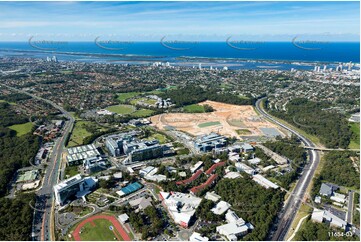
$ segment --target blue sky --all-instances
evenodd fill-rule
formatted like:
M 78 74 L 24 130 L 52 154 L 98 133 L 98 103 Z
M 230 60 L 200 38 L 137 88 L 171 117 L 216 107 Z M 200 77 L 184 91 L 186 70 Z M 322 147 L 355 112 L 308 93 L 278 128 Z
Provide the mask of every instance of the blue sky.
M 95 36 L 109 37 L 136 41 L 143 40 L 155 41 L 164 36 L 175 39 L 200 40 L 223 40 L 227 36 L 246 36 L 250 39 L 266 40 L 288 40 L 295 36 L 310 36 L 341 41 L 352 41 L 359 40 L 360 17 L 359 12 L 359 2 L 0 2 L 0 41 L 21 41 L 26 40 L 31 36 L 37 36 L 44 39 L 71 40 L 94 40 Z

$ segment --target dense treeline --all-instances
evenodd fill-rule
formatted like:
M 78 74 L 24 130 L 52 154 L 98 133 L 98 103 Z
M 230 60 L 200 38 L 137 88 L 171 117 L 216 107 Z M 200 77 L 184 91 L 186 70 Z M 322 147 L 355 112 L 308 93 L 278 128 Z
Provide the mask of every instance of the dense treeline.
M 243 237 L 243 240 L 265 240 L 270 229 L 282 205 L 284 194 L 281 190 L 267 189 L 262 187 L 246 176 L 245 178 L 231 179 L 223 179 L 218 182 L 215 188 L 215 192 L 223 198 L 221 199 L 228 202 L 232 205 L 232 209 L 236 212 L 238 216 L 244 219 L 244 220 L 253 224 L 255 228 L 251 233 Z
M 349 187 L 353 187 L 359 189 L 360 185 L 360 179 L 359 174 L 354 166 L 350 157 L 360 157 L 356 152 L 348 152 L 332 151 L 327 153 L 326 153 L 324 157 L 325 163 L 320 175 L 320 179 L 329 182 L 334 183 L 338 185 Z M 355 161 L 358 162 L 360 161 Z
M 26 118 L 20 115 L 13 115 L 13 111 L 9 109 L 8 105 L 0 103 L 0 161 L 0 197 L 6 194 L 8 181 L 9 182 L 18 168 L 29 165 L 29 159 L 35 156 L 38 149 L 39 143 L 39 137 L 31 134 L 27 134 L 20 137 L 16 136 L 16 132 L 6 127 L 6 126 L 18 123 L 22 123 Z M 10 120 L 5 117 L 11 117 L 11 120 Z
M 129 220 L 134 228 L 137 232 L 142 234 L 142 240 L 146 240 L 149 237 L 154 237 L 158 235 L 163 231 L 166 224 L 166 223 L 163 218 L 167 215 L 163 214 L 162 210 L 158 209 L 153 206 L 149 206 L 143 210 L 143 212 L 136 213 L 132 210 L 129 214 Z
M 209 100 L 227 103 L 241 105 L 250 105 L 254 104 L 256 100 L 252 97 L 246 98 L 242 98 L 235 94 L 228 92 L 221 92 L 213 88 L 209 89 L 204 89 L 199 86 L 189 85 L 184 87 L 176 89 L 170 89 L 159 95 L 164 98 L 170 98 L 175 103 L 177 107 L 198 103 L 204 101 Z
M 292 183 L 298 178 L 298 173 L 302 171 L 302 168 L 305 164 L 307 160 L 307 154 L 304 149 L 300 145 L 300 141 L 294 135 L 290 138 L 279 138 L 279 136 L 275 142 L 270 141 L 263 144 L 276 153 L 286 157 L 290 160 L 291 164 L 292 170 L 281 175 L 277 174 L 276 178 L 280 183 L 279 185 L 286 189 L 288 189 Z M 273 171 L 269 173 L 274 173 Z
M 288 158 L 291 162 L 291 166 L 295 169 L 299 168 L 303 166 L 307 160 L 307 154 L 305 151 L 305 149 L 300 146 L 300 141 L 294 136 L 290 137 L 292 138 L 276 138 L 276 141 L 269 141 L 262 144 L 274 152 Z
M 211 221 L 215 222 L 220 221 L 220 222 L 224 220 L 225 219 L 225 215 L 224 214 L 220 215 L 218 215 L 212 212 L 211 209 L 215 207 L 216 203 L 212 201 L 207 199 L 203 199 L 200 204 L 197 208 L 196 212 L 196 216 L 201 219 L 207 221 Z
M 23 116 L 21 116 L 10 110 L 10 104 L 5 102 L 1 103 L 0 101 L 0 126 L 4 127 L 16 124 L 20 124 L 23 123 L 28 122 L 28 118 Z M 1 137 L 1 133 L 0 135 Z
M 0 198 L 0 241 L 26 241 L 31 240 L 31 230 L 33 214 L 33 210 L 29 205 L 29 203 L 34 204 L 35 200 L 35 196 L 32 192 L 31 194 L 19 194 L 16 198 L 12 199 L 6 198 Z
M 324 110 L 330 106 L 326 103 L 322 102 L 313 102 L 303 98 L 296 98 L 287 103 L 286 107 L 287 111 L 280 111 L 270 110 L 270 113 L 275 116 L 285 120 L 295 126 L 303 130 L 312 135 L 319 137 L 321 142 L 328 147 L 333 148 L 348 148 L 352 134 L 347 121 L 344 115 L 331 111 Z
M 0 95 L 0 99 L 3 100 L 10 102 L 15 102 L 23 100 L 30 99 L 31 97 L 25 94 L 19 93 L 15 93 L 11 94 L 5 95 Z

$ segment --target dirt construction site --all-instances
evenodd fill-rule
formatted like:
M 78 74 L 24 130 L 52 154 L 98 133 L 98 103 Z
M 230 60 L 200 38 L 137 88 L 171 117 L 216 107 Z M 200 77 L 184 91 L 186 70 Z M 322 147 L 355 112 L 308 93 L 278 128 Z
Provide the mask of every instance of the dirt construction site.
M 161 130 L 170 129 L 180 130 L 195 136 L 216 132 L 229 137 L 236 137 L 241 138 L 241 136 L 263 136 L 267 135 L 264 130 L 267 130 L 276 133 L 282 134 L 275 125 L 267 121 L 257 114 L 251 105 L 235 105 L 222 103 L 211 101 L 206 101 L 198 104 L 201 105 L 207 104 L 213 107 L 214 112 L 206 113 L 174 113 L 162 114 L 151 117 L 152 125 Z

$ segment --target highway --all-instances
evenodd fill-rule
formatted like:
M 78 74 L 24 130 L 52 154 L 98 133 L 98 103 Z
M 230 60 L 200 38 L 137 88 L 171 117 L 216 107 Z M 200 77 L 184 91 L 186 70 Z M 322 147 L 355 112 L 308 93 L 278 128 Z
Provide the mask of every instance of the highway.
M 289 197 L 284 206 L 279 216 L 279 220 L 277 221 L 276 228 L 272 236 L 272 240 L 281 241 L 286 240 L 286 236 L 295 217 L 301 205 L 303 199 L 305 195 L 307 189 L 314 175 L 314 173 L 320 161 L 320 157 L 319 152 L 313 149 L 309 149 L 308 154 L 309 161 L 304 168 L 302 173 L 292 193 Z M 256 109 L 262 116 L 286 130 L 297 136 L 306 147 L 317 147 L 314 143 L 296 131 L 278 121 L 261 108 L 260 103 L 264 98 L 257 100 L 255 107 Z
M 53 210 L 54 200 L 53 186 L 58 183 L 59 177 L 59 169 L 61 162 L 61 156 L 65 146 L 66 138 L 70 133 L 73 128 L 75 120 L 68 112 L 58 105 L 46 99 L 34 95 L 25 91 L 21 90 L 2 84 L 0 84 L 11 90 L 28 95 L 35 99 L 45 102 L 57 109 L 68 119 L 63 128 L 61 137 L 57 138 L 54 142 L 55 143 L 50 155 L 43 180 L 42 188 L 36 192 L 36 199 L 34 213 L 32 234 L 33 240 L 39 240 L 43 241 L 48 240 L 55 240 L 51 235 L 54 231 L 54 225 L 52 220 L 54 209 Z

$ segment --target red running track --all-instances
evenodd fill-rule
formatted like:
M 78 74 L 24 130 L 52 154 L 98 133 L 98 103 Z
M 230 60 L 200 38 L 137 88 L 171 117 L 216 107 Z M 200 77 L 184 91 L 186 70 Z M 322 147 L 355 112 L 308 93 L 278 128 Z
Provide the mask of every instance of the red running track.
M 93 221 L 94 220 L 101 219 L 105 219 L 111 222 L 115 228 L 120 234 L 124 241 L 131 241 L 130 237 L 129 236 L 125 231 L 121 224 L 120 223 L 115 217 L 106 215 L 95 215 L 84 220 L 78 225 L 72 234 L 75 240 L 77 241 L 81 241 L 80 235 L 79 233 L 81 229 L 85 224 Z

